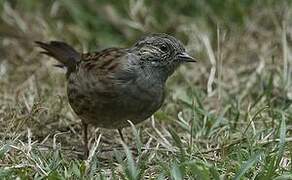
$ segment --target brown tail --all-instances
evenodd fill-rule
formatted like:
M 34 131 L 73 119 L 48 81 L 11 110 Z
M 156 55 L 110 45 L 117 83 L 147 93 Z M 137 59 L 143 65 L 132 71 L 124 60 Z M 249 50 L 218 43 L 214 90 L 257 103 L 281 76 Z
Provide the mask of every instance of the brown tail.
M 76 66 L 76 65 L 80 59 L 80 54 L 73 48 L 67 44 L 63 42 L 55 41 L 51 41 L 48 43 L 41 42 L 39 41 L 34 42 L 40 47 L 46 51 L 42 51 L 41 53 L 45 54 L 54 58 L 59 62 L 62 64 L 59 66 L 63 66 L 67 67 L 69 73 L 75 70 Z

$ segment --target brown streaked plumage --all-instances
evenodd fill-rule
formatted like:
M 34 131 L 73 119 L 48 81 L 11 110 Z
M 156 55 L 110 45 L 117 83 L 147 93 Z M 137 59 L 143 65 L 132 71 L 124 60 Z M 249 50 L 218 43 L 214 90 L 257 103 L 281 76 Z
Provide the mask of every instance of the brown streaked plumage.
M 80 54 L 71 47 L 63 42 L 53 41 L 48 43 L 36 42 L 41 48 L 45 50 L 43 53 L 53 57 L 61 63 L 61 66 L 67 67 L 67 81 L 68 79 L 67 91 L 69 102 L 72 108 L 81 119 L 83 124 L 85 137 L 84 141 L 87 149 L 87 128 L 88 124 L 98 127 L 113 129 L 121 129 L 130 125 L 126 120 L 130 120 L 135 124 L 139 123 L 151 116 L 156 111 L 161 107 L 164 99 L 164 95 L 165 83 L 167 79 L 175 70 L 179 65 L 185 62 L 194 62 L 194 59 L 187 55 L 183 46 L 178 40 L 171 36 L 164 34 L 152 34 L 141 39 L 133 46 L 127 49 L 123 48 L 109 48 L 99 52 Z

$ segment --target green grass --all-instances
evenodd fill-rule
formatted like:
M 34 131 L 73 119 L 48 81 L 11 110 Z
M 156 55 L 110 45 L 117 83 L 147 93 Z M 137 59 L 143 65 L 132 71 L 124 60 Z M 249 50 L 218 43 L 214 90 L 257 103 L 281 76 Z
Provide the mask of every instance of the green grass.
M 172 0 L 163 2 L 136 0 L 109 1 L 101 0 L 72 1 L 0 0 L 0 179 L 176 179 L 217 179 L 292 179 L 292 110 L 291 106 L 292 94 L 291 76 L 292 72 L 291 48 L 292 30 L 291 18 L 292 6 L 289 0 L 262 0 L 190 1 L 178 1 Z M 199 59 L 198 63 L 181 67 L 167 83 L 167 98 L 163 107 L 149 120 L 135 127 L 131 126 L 125 130 L 126 142 L 122 144 L 116 131 L 91 128 L 91 154 L 87 160 L 82 160 L 82 141 L 80 120 L 74 115 L 67 102 L 65 77 L 63 71 L 53 67 L 54 61 L 39 54 L 39 49 L 35 48 L 33 40 L 65 40 L 81 51 L 95 50 L 113 46 L 128 47 L 139 37 L 147 32 L 163 32 L 171 34 L 182 40 L 191 54 Z

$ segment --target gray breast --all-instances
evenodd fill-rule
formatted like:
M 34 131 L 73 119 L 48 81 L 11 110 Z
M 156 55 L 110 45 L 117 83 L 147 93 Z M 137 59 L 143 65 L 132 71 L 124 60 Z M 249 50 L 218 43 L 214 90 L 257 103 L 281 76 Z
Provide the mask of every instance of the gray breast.
M 146 83 L 137 82 L 135 83 L 130 85 L 131 87 L 130 88 L 126 88 L 123 95 L 124 97 L 124 107 L 127 108 L 131 117 L 128 117 L 133 121 L 139 121 L 144 120 L 149 117 L 156 111 L 160 108 L 163 102 L 164 98 L 164 86 L 160 84 L 154 84 L 150 85 Z

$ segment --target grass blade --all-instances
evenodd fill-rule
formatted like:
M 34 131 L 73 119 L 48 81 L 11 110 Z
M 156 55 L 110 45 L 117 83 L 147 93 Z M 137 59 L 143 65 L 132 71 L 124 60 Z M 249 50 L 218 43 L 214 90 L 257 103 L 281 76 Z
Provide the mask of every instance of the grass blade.
M 258 162 L 260 157 L 261 157 L 263 153 L 259 152 L 261 153 L 254 154 L 248 161 L 243 164 L 242 165 L 239 171 L 239 173 L 238 171 L 233 179 L 236 180 L 240 180 L 241 177 L 257 162 Z

